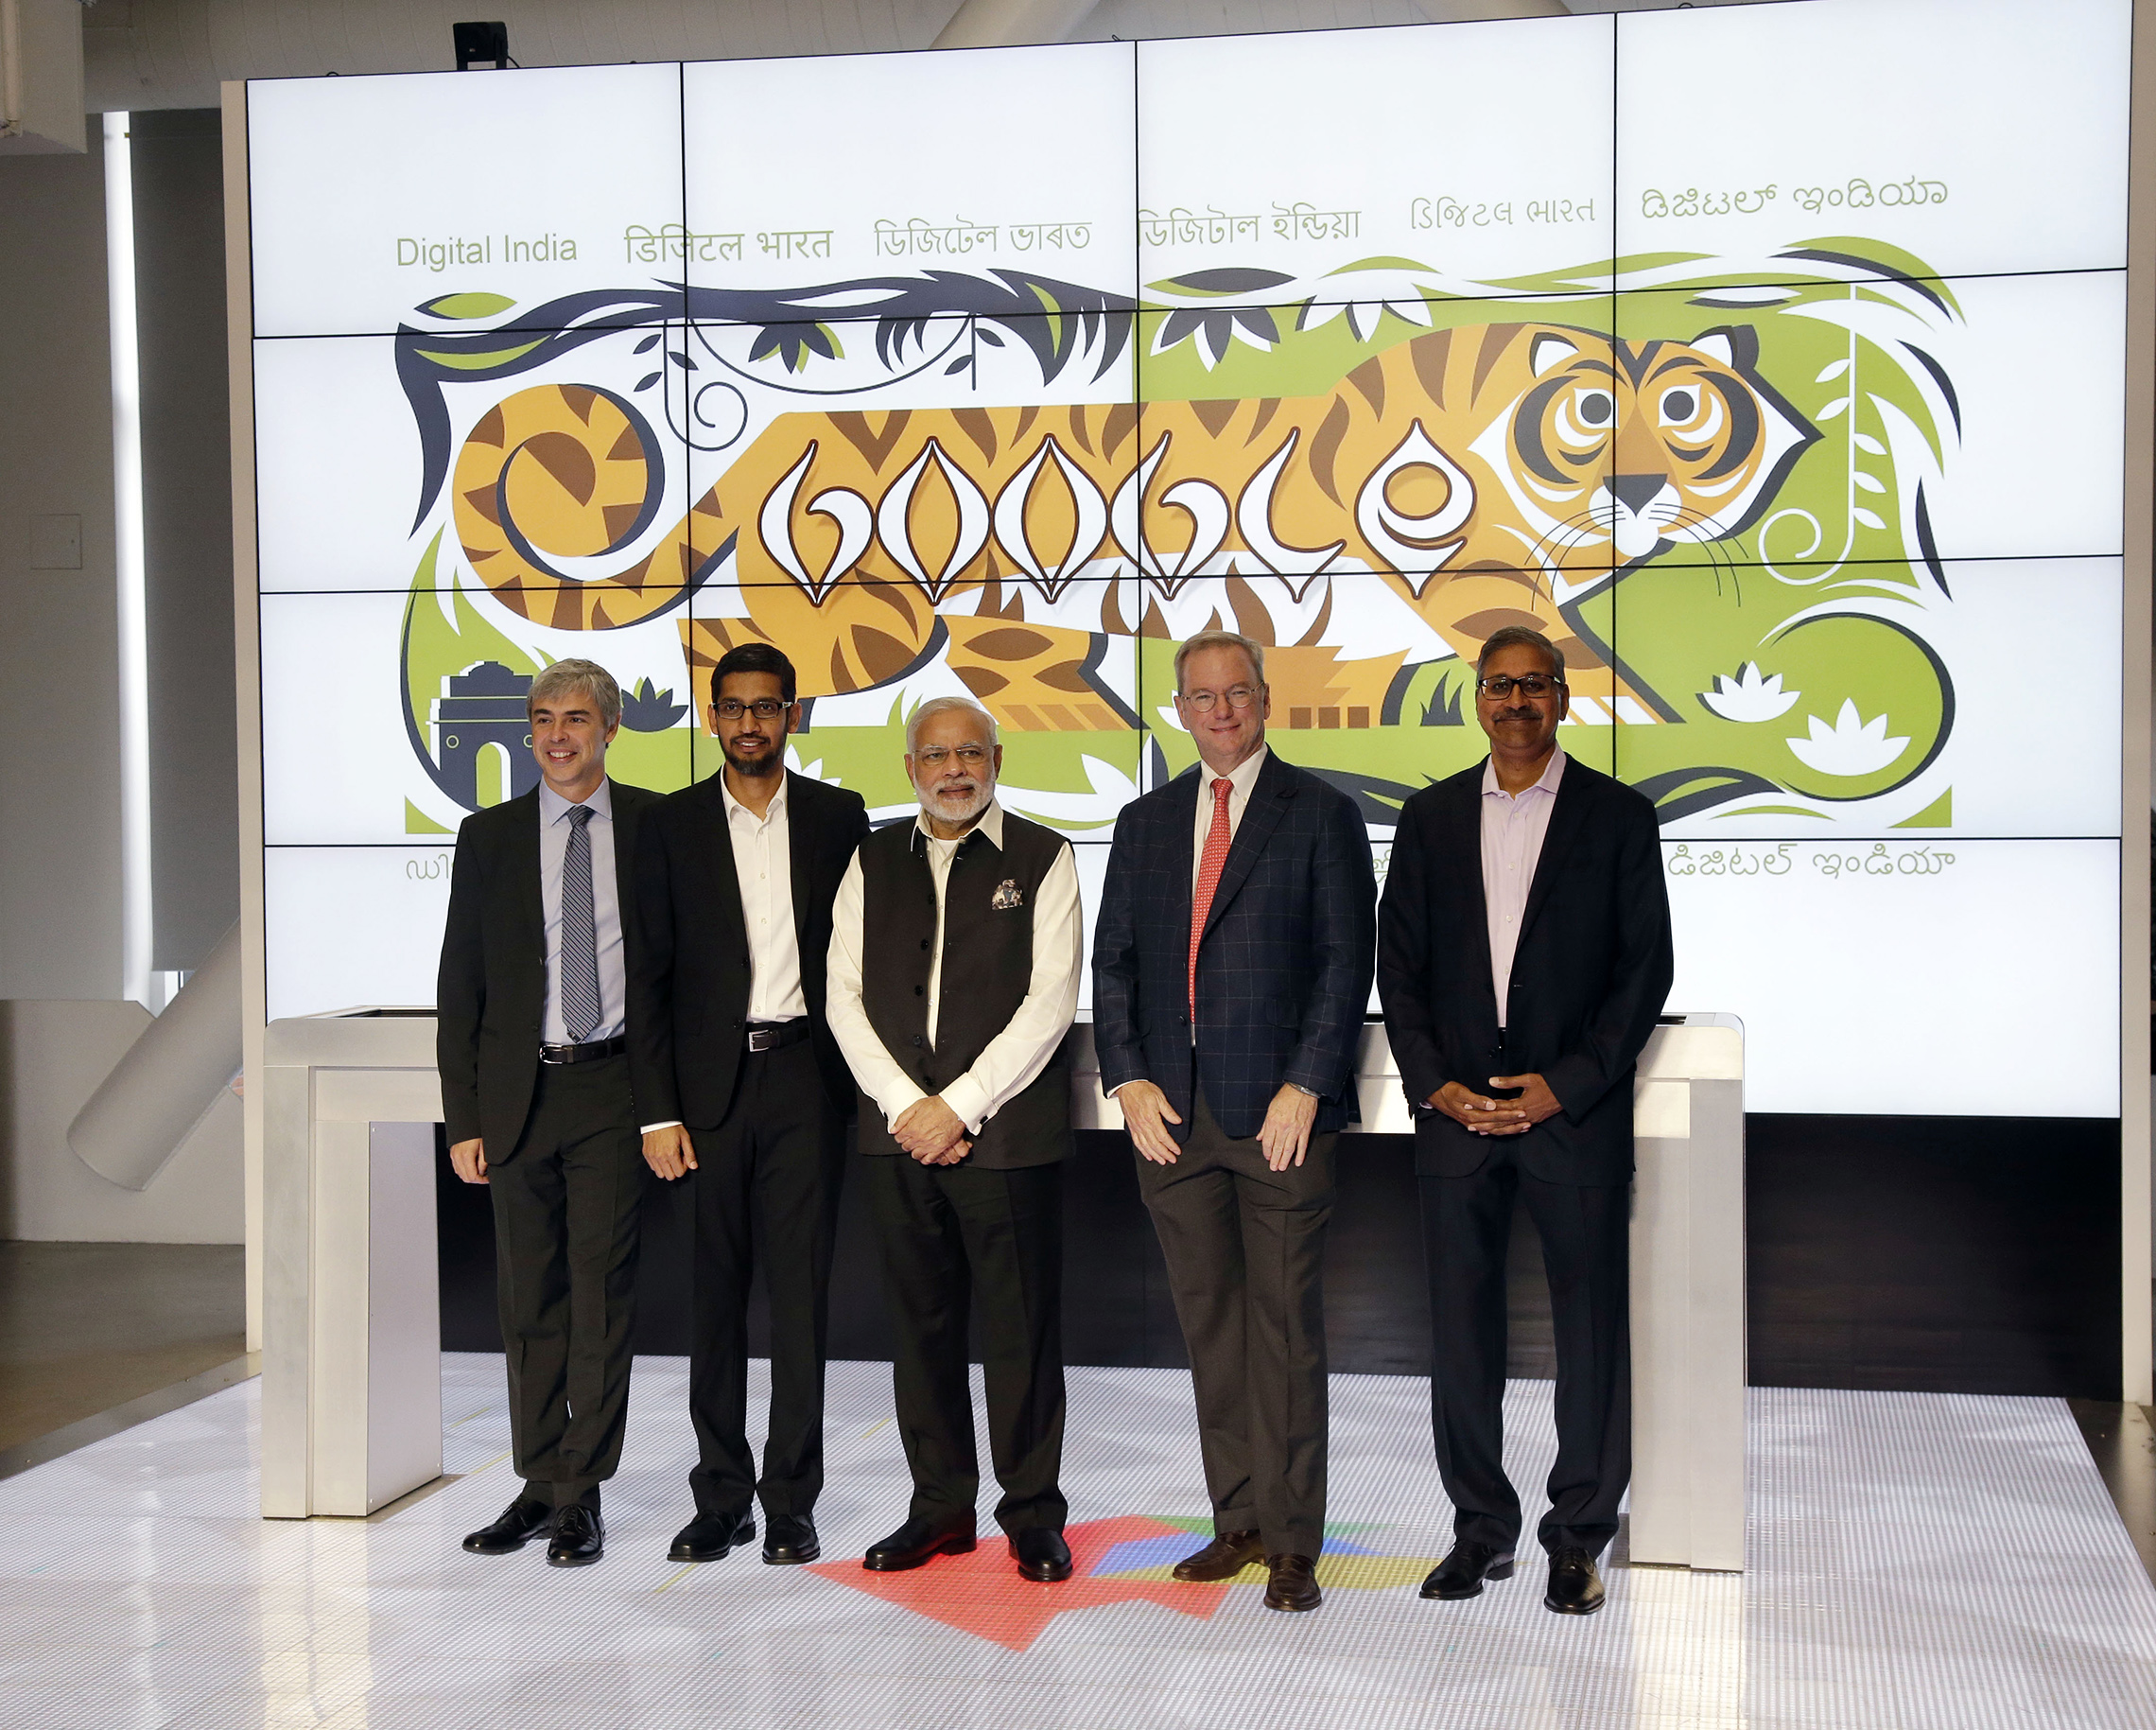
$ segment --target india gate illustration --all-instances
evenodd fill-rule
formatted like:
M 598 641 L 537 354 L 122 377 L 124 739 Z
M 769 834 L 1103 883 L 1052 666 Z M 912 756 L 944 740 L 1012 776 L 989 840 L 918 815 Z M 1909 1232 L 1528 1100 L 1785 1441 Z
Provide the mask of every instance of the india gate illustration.
M 433 722 L 442 788 L 468 811 L 480 810 L 479 768 L 491 746 L 498 746 L 501 768 L 493 790 L 496 800 L 520 795 L 535 787 L 540 776 L 531 749 L 526 699 L 533 679 L 492 660 L 478 662 L 463 673 L 445 677 L 446 694 L 435 701 Z

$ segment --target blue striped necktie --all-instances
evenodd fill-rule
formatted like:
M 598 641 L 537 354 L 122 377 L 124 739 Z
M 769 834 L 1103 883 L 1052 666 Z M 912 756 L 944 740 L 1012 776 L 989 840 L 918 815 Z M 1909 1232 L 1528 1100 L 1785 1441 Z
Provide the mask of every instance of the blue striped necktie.
M 579 804 L 568 808 L 572 826 L 565 858 L 561 896 L 560 991 L 563 1020 L 569 1042 L 583 1043 L 597 1027 L 601 1014 L 595 918 L 591 842 L 587 827 L 594 813 L 590 806 Z

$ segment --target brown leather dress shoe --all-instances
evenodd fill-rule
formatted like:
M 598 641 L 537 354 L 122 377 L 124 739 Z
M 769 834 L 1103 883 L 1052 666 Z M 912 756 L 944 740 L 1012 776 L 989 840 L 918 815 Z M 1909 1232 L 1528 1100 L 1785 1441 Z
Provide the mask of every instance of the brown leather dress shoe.
M 1255 1530 L 1219 1532 L 1204 1548 L 1174 1564 L 1173 1578 L 1183 1582 L 1214 1582 L 1230 1580 L 1249 1564 L 1264 1560 L 1261 1534 Z
M 1322 1603 L 1322 1596 L 1314 1577 L 1314 1564 L 1312 1558 L 1294 1553 L 1281 1553 L 1266 1558 L 1270 1578 L 1263 1600 L 1266 1607 L 1275 1611 L 1300 1612 L 1313 1610 Z

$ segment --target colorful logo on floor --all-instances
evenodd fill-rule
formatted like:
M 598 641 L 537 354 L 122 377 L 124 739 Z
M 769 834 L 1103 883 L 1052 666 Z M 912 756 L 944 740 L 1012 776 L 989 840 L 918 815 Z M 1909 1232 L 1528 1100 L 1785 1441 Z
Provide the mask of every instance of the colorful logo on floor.
M 1212 1536 L 1209 1521 L 1128 1515 L 1071 1525 L 1065 1532 L 1073 1559 L 1073 1578 L 1055 1584 L 1036 1584 L 1017 1577 L 999 1533 L 984 1534 L 981 1547 L 967 1556 L 943 1557 L 917 1570 L 895 1574 L 870 1573 L 855 1559 L 819 1563 L 808 1570 L 842 1585 L 1018 1652 L 1028 1651 L 1057 1615 L 1121 1602 L 1152 1602 L 1181 1615 L 1209 1620 L 1234 1588 L 1264 1584 L 1264 1569 L 1254 1564 L 1229 1583 L 1191 1585 L 1173 1580 L 1172 1566 Z M 1329 1524 L 1317 1567 L 1318 1581 L 1325 1589 L 1386 1589 L 1417 1583 L 1439 1558 L 1382 1554 L 1364 1541 L 1380 1528 Z

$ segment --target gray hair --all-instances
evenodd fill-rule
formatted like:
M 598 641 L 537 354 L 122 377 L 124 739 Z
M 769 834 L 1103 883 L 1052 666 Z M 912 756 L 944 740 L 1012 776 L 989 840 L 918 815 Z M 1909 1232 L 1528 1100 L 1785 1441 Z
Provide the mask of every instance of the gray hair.
M 947 695 L 931 698 L 919 705 L 909 717 L 906 728 L 906 749 L 909 756 L 914 752 L 918 732 L 924 722 L 938 714 L 954 711 L 964 711 L 983 721 L 986 725 L 988 745 L 992 750 L 1000 744 L 997 723 L 984 707 L 971 698 Z
M 1253 668 L 1257 684 L 1264 684 L 1263 647 L 1251 638 L 1236 632 L 1218 629 L 1200 632 L 1184 641 L 1175 652 L 1174 668 L 1177 691 L 1181 692 L 1186 661 L 1192 654 L 1208 649 L 1227 648 L 1240 650 L 1247 655 Z
M 550 705 L 572 693 L 585 695 L 597 706 L 603 727 L 611 729 L 618 724 L 622 708 L 621 694 L 616 680 L 604 668 L 590 660 L 573 657 L 556 661 L 536 675 L 527 694 L 528 719 L 543 702 Z
M 1475 662 L 1478 679 L 1492 654 L 1512 646 L 1528 645 L 1537 648 L 1546 656 L 1553 676 L 1562 682 L 1565 670 L 1563 657 L 1554 643 L 1541 632 L 1525 625 L 1506 625 L 1493 632 L 1485 641 Z

